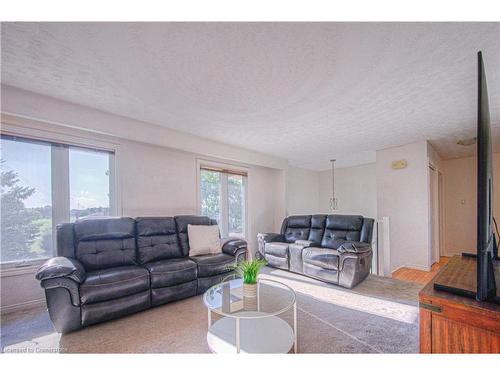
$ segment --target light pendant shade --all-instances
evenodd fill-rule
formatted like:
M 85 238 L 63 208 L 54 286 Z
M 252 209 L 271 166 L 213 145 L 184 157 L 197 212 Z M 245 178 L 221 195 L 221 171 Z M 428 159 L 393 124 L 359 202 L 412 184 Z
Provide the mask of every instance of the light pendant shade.
M 332 159 L 331 161 L 330 159 L 331 164 L 332 182 L 332 195 L 330 199 L 330 211 L 335 211 L 339 209 L 339 204 L 338 200 L 335 195 L 335 171 L 334 164 L 336 160 Z
M 336 198 L 330 198 L 330 209 L 331 211 L 335 211 L 338 210 L 338 199 Z

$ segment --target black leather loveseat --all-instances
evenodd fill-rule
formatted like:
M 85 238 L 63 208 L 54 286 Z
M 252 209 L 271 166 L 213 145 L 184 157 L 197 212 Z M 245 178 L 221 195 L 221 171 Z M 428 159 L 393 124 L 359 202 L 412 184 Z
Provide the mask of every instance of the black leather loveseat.
M 223 240 L 222 254 L 189 257 L 189 241 L 187 233 L 187 225 L 215 225 L 216 221 L 202 216 L 177 216 L 173 217 L 111 218 L 89 219 L 57 225 L 57 257 L 48 260 L 37 272 L 36 277 L 44 288 L 50 317 L 57 331 L 65 333 L 93 324 L 140 311 L 148 308 L 202 293 L 211 286 L 230 276 L 234 272 L 232 267 L 246 256 L 246 242 L 241 240 Z
M 258 235 L 258 255 L 266 259 L 269 265 L 278 268 L 287 270 L 348 288 L 352 288 L 364 279 L 369 273 L 372 260 L 372 249 L 371 245 L 373 230 L 374 220 L 353 215 L 304 215 L 302 216 L 290 216 L 284 219 L 280 234 L 268 233 Z

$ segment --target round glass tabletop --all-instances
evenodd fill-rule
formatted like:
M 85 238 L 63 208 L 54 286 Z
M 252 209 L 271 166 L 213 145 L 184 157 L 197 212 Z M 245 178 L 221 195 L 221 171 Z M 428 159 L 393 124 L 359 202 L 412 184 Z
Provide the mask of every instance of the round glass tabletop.
M 247 319 L 268 317 L 278 315 L 292 308 L 296 299 L 295 292 L 291 288 L 284 284 L 273 280 L 265 279 L 259 279 L 255 296 L 244 296 L 243 279 L 235 279 L 229 281 L 223 282 L 212 287 L 205 292 L 203 297 L 205 305 L 213 312 L 224 316 L 235 317 Z

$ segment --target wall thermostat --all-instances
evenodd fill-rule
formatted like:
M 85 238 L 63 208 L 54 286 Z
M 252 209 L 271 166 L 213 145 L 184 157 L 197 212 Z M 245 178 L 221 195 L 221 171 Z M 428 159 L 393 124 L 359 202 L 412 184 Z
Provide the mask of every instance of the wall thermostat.
M 407 167 L 407 161 L 404 159 L 400 159 L 402 160 L 393 161 L 392 164 L 392 169 L 402 169 Z

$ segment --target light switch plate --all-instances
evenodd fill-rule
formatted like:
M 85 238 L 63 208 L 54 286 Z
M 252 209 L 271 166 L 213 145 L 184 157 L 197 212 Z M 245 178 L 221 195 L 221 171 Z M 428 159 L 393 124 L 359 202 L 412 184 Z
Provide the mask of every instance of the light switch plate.
M 400 159 L 402 160 L 393 161 L 392 164 L 392 169 L 402 169 L 407 167 L 407 161 L 404 159 Z

